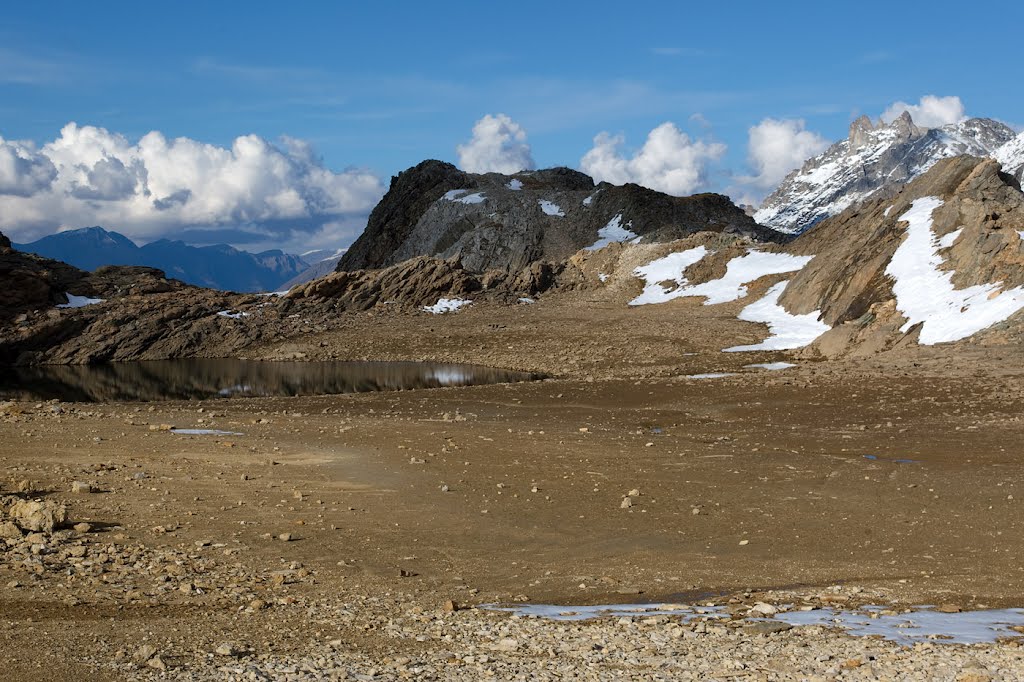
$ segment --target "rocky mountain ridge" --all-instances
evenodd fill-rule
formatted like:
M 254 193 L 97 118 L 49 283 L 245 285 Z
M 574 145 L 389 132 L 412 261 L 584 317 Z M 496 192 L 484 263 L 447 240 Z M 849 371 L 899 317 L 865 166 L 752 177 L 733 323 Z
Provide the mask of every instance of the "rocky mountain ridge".
M 765 241 L 778 241 L 786 237 L 758 225 L 725 196 L 714 194 L 675 197 L 634 185 L 597 184 L 587 175 L 564 167 L 506 175 L 466 173 L 449 164 L 431 159 L 394 176 L 388 192 L 371 214 L 367 228 L 338 263 L 338 271 L 387 267 L 418 256 L 457 259 L 465 269 L 480 273 L 494 269 L 517 272 L 535 262 L 564 260 L 577 251 L 617 241 L 669 241 L 702 231 L 723 232 Z
M 245 292 L 272 291 L 280 289 L 284 283 L 310 268 L 311 264 L 300 257 L 277 250 L 249 253 L 224 244 L 196 248 L 181 241 L 162 239 L 139 247 L 124 235 L 96 226 L 57 233 L 31 243 L 14 245 L 18 250 L 65 262 L 81 269 L 90 270 L 109 265 L 139 266 L 156 268 L 188 284 L 222 290 Z
M 753 217 L 760 224 L 786 233 L 799 234 L 817 223 L 867 199 L 877 191 L 889 192 L 921 175 L 942 159 L 962 155 L 993 158 L 1015 139 L 1015 131 L 993 119 L 975 118 L 958 123 L 930 129 L 917 126 L 909 113 L 905 112 L 890 124 L 875 124 L 864 115 L 851 124 L 848 138 L 838 142 L 788 175 L 776 190 L 766 198 Z

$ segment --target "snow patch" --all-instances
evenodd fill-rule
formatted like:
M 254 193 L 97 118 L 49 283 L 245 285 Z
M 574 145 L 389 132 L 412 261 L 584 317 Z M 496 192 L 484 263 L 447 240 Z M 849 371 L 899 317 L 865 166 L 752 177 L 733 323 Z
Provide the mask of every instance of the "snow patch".
M 765 350 L 784 350 L 805 347 L 831 328 L 820 321 L 821 311 L 800 315 L 789 314 L 777 301 L 789 283 L 789 280 L 778 283 L 770 288 L 763 298 L 745 307 L 737 318 L 741 320 L 767 324 L 771 335 L 761 343 L 727 348 L 723 352 L 739 352 Z
M 716 373 L 704 373 L 688 375 L 685 375 L 684 378 L 693 379 L 708 379 L 723 378 L 733 376 L 735 376 L 735 373 L 725 372 L 720 372 Z
M 546 215 L 560 217 L 564 217 L 565 215 L 564 211 L 556 204 L 547 200 L 539 200 L 539 204 L 542 210 Z
M 751 251 L 745 255 L 730 260 L 726 268 L 726 273 L 722 278 L 686 288 L 683 296 L 706 296 L 705 305 L 712 305 L 740 299 L 747 295 L 746 283 L 752 282 L 766 275 L 779 274 L 801 270 L 814 256 L 797 256 L 786 254 Z
M 251 314 L 248 312 L 233 312 L 228 310 L 216 312 L 218 316 L 234 319 L 240 319 L 244 317 L 247 317 Z
M 590 206 L 593 200 L 597 195 L 600 191 L 599 189 L 593 193 L 584 199 L 583 198 L 582 205 L 585 206 Z
M 106 300 L 104 299 L 98 299 L 82 296 L 78 296 L 68 293 L 64 294 L 68 300 L 68 302 L 63 304 L 58 304 L 56 308 L 80 308 L 91 305 L 102 303 Z
M 523 184 L 518 178 L 513 178 L 508 182 L 506 186 L 509 190 L 517 191 L 522 190 Z
M 518 298 L 518 304 L 524 304 L 528 305 L 536 303 L 534 299 L 529 297 L 522 297 Z
M 641 294 L 628 303 L 632 306 L 666 302 L 685 295 L 683 287 L 688 282 L 683 274 L 687 268 L 698 262 L 708 254 L 706 247 L 702 245 L 685 251 L 673 253 L 642 266 L 636 268 L 633 273 L 637 277 L 645 280 L 644 288 Z M 676 282 L 676 289 L 665 288 L 661 283 L 669 281 Z
M 583 250 L 592 251 L 600 249 L 612 243 L 625 242 L 637 243 L 642 239 L 638 235 L 627 228 L 633 224 L 631 220 L 625 227 L 621 225 L 622 214 L 618 214 L 612 218 L 606 226 L 598 230 L 598 241 Z
M 885 271 L 894 280 L 893 291 L 896 297 L 896 308 L 908 320 L 900 329 L 905 332 L 918 323 L 923 323 L 919 339 L 920 344 L 929 345 L 960 340 L 1004 320 L 1024 307 L 1024 286 L 1002 291 L 999 283 L 976 285 L 958 290 L 952 284 L 953 271 L 940 271 L 943 260 L 938 251 L 941 245 L 932 232 L 932 215 L 944 202 L 937 197 L 926 197 L 914 201 L 910 209 L 898 219 L 908 223 L 906 238 L 896 250 Z
M 941 249 L 946 249 L 952 247 L 963 231 L 962 227 L 939 238 L 938 243 L 938 247 Z
M 471 190 L 463 189 L 457 189 L 446 192 L 442 198 L 446 200 L 470 205 L 483 203 L 486 199 L 484 193 L 465 194 Z
M 424 306 L 422 310 L 434 314 L 440 314 L 457 311 L 461 308 L 473 302 L 471 300 L 461 299 L 440 298 L 433 306 Z
M 770 371 L 778 371 L 794 367 L 797 365 L 793 363 L 783 362 L 760 363 L 756 363 L 744 365 L 744 368 L 757 369 L 762 369 Z
M 598 279 L 603 283 L 607 281 L 609 279 L 609 275 L 604 273 L 599 273 L 598 275 Z

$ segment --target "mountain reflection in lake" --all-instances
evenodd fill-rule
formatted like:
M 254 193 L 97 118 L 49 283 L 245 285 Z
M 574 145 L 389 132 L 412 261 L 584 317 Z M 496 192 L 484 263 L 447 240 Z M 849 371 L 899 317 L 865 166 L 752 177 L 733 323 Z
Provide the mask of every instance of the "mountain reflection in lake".
M 57 399 L 64 401 L 171 400 L 245 396 L 284 396 L 332 394 L 515 382 L 539 379 L 539 375 L 468 365 L 408 362 L 267 362 L 231 359 L 180 359 L 175 360 L 128 362 L 94 365 L 15 367 L 0 367 L 0 397 L 36 400 Z

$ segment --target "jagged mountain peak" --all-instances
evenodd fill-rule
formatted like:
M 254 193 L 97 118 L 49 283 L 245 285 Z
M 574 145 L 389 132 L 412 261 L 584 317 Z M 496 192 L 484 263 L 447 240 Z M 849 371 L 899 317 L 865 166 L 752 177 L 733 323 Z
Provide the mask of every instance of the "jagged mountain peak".
M 772 194 L 768 196 L 753 217 L 759 224 L 787 233 L 800 233 L 817 223 L 863 201 L 882 188 L 899 186 L 926 172 L 940 159 L 963 155 L 990 157 L 1015 137 L 1014 131 L 1001 122 L 985 118 L 974 118 L 936 128 L 919 127 L 907 111 L 890 123 L 874 123 L 865 115 L 851 123 L 848 137 L 834 144 L 821 154 L 806 161 L 801 168 L 789 174 Z

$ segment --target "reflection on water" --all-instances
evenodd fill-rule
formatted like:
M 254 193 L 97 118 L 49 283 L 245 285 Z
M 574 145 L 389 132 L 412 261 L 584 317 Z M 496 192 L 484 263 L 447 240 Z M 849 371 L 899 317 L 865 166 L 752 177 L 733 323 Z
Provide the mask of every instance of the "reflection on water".
M 77 366 L 0 367 L 0 397 L 40 400 L 84 401 L 202 399 L 239 396 L 284 396 L 329 394 L 484 384 L 535 380 L 541 376 L 469 365 L 405 362 L 266 362 L 230 359 L 182 359 L 178 360 L 131 362 Z

